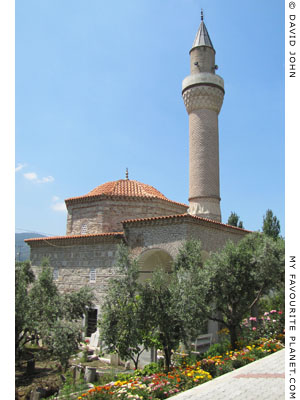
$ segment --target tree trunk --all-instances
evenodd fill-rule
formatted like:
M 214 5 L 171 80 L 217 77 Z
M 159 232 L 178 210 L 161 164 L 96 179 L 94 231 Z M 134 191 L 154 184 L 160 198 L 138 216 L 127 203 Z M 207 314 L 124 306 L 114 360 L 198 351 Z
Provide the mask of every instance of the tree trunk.
M 165 359 L 165 368 L 167 372 L 170 370 L 171 358 L 171 351 L 167 348 L 169 347 L 165 347 L 164 349 Z
M 229 329 L 231 345 L 232 350 L 235 350 L 237 345 L 237 335 L 236 326 L 231 325 L 231 326 L 228 327 Z

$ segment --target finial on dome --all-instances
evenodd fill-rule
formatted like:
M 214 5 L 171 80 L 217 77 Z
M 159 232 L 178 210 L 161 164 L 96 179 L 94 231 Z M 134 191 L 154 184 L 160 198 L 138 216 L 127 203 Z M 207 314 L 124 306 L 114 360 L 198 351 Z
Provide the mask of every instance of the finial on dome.
M 201 21 L 203 21 L 204 20 L 203 9 L 201 9 Z
M 126 168 L 126 180 L 128 180 L 129 179 L 128 174 L 128 168 Z

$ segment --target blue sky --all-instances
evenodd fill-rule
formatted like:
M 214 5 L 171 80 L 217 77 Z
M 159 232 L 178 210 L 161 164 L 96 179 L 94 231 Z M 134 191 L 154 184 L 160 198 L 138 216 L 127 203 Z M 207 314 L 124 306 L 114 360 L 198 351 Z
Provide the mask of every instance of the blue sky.
M 65 235 L 66 217 L 63 202 L 65 198 L 83 195 L 102 183 L 125 178 L 125 168 L 129 168 L 129 178 L 152 185 L 172 200 L 188 203 L 188 117 L 181 96 L 181 82 L 189 73 L 189 52 L 200 23 L 200 10 L 204 9 L 204 20 L 216 51 L 217 72 L 225 81 L 225 98 L 219 118 L 220 152 L 220 182 L 222 219 L 225 223 L 231 211 L 235 211 L 244 223 L 245 229 L 260 230 L 265 211 L 270 208 L 279 219 L 284 236 L 284 2 L 264 1 L 238 2 L 231 0 L 131 0 L 125 1 L 79 0 L 15 0 L 15 110 L 16 212 L 15 216 L 16 232 L 33 231 L 56 235 Z

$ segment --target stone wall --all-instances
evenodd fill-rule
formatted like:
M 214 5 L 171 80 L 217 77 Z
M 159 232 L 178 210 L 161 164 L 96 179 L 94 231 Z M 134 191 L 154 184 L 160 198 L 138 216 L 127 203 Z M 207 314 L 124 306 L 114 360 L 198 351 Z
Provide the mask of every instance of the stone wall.
M 29 240 L 31 248 L 31 261 L 35 274 L 39 272 L 43 257 L 49 258 L 51 267 L 56 270 L 58 275 L 56 281 L 59 290 L 64 293 L 77 290 L 86 285 L 93 288 L 96 298 L 94 305 L 101 308 L 106 291 L 109 279 L 116 275 L 115 265 L 118 245 L 123 242 L 127 243 L 133 256 L 143 258 L 147 252 L 151 251 L 152 260 L 174 260 L 183 242 L 189 238 L 195 238 L 201 240 L 204 253 L 214 252 L 223 247 L 228 240 L 236 242 L 246 235 L 248 231 L 195 217 L 189 215 L 181 216 L 153 218 L 124 223 L 124 237 L 122 234 L 81 236 L 80 237 L 42 238 Z M 90 282 L 90 269 L 95 269 L 96 278 L 95 282 Z M 164 258 L 163 251 L 170 257 Z M 159 257 L 154 256 L 156 252 Z
M 187 206 L 165 200 L 153 198 L 145 198 L 141 199 L 135 198 L 103 198 L 96 200 L 85 199 L 85 202 L 76 202 L 68 204 L 67 235 L 77 235 L 82 234 L 82 228 L 85 224 L 87 234 L 92 234 L 110 232 L 121 232 L 123 228 L 121 221 L 129 219 L 143 218 L 179 214 L 184 214 L 187 210 Z
M 116 276 L 116 270 L 114 266 L 116 260 L 117 246 L 123 240 L 115 240 L 110 242 L 104 242 L 100 243 L 68 245 L 67 241 L 62 245 L 54 245 L 40 244 L 31 246 L 31 261 L 33 269 L 36 275 L 40 272 L 42 259 L 48 257 L 52 268 L 57 270 L 59 276 L 55 281 L 60 292 L 65 293 L 78 290 L 84 286 L 88 286 L 92 288 L 96 297 L 95 306 L 101 306 L 107 288 L 108 282 L 111 277 Z M 90 280 L 90 270 L 95 268 L 96 280 L 92 282 Z
M 173 259 L 184 241 L 190 238 L 200 239 L 203 250 L 208 253 L 216 251 L 224 246 L 228 240 L 236 242 L 243 238 L 249 231 L 239 229 L 222 224 L 190 216 L 184 216 L 151 221 L 152 220 L 145 221 L 129 222 L 125 224 L 125 235 L 129 246 L 135 256 L 139 256 L 146 250 L 157 248 L 166 251 Z

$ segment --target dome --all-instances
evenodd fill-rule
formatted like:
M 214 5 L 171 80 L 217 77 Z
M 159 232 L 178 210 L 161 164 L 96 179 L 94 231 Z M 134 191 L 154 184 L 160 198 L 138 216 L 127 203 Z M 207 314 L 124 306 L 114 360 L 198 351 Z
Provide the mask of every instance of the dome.
M 88 198 L 97 197 L 107 197 L 105 196 L 113 197 L 117 197 L 152 198 L 156 198 L 170 201 L 164 195 L 153 187 L 149 185 L 133 180 L 125 179 L 121 179 L 116 181 L 108 182 L 96 187 L 85 195 L 73 198 L 66 199 L 66 203 L 73 200 L 83 200 Z
M 167 199 L 163 194 L 153 187 L 149 185 L 139 182 L 135 180 L 123 179 L 119 180 L 105 183 L 97 187 L 88 193 L 86 196 L 95 196 L 104 195 L 109 196 L 142 197 L 155 197 L 167 200 Z

